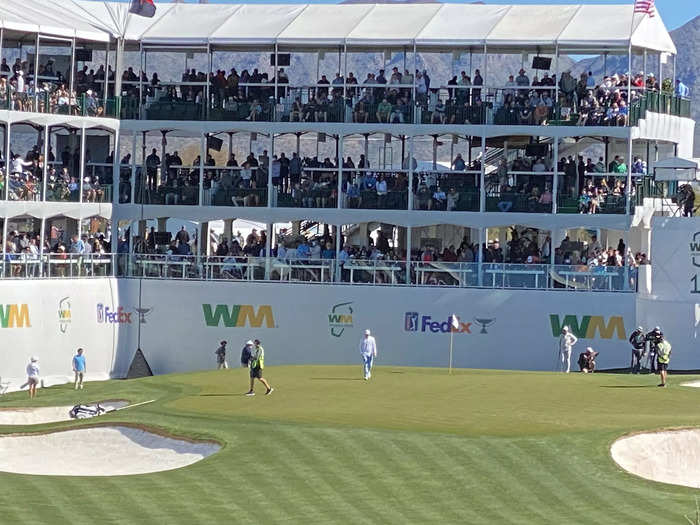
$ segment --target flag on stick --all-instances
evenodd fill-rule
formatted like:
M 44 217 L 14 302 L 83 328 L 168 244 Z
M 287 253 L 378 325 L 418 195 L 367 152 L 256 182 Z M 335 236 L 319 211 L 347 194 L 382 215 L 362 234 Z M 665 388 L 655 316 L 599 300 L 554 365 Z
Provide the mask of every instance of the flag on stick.
M 459 329 L 460 323 L 459 325 L 459 320 L 456 315 L 457 314 L 452 314 L 450 320 L 451 325 L 455 330 Z
M 153 0 L 131 0 L 131 3 L 129 11 L 130 13 L 145 17 L 152 18 L 155 14 L 156 8 Z
M 450 375 L 452 371 L 453 351 L 453 340 L 454 332 L 460 327 L 459 320 L 455 314 L 450 315 L 450 324 L 452 329 L 450 331 L 450 336 L 449 359 L 449 363 L 448 372 Z
M 655 0 L 635 0 L 634 9 L 634 13 L 643 13 L 649 15 L 649 17 L 655 17 Z

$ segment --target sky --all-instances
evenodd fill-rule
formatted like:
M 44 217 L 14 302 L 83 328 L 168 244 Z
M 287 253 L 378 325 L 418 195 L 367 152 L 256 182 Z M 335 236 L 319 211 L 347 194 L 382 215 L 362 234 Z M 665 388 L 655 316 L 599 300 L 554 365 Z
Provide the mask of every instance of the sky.
M 656 0 L 657 9 L 668 30 L 676 29 L 700 14 L 700 0 Z M 487 4 L 609 4 L 632 3 L 628 0 L 556 0 L 552 1 L 544 0 L 481 0 Z M 210 3 L 339 3 L 334 0 L 210 0 Z M 187 3 L 197 3 L 197 0 L 186 0 Z M 462 3 L 451 0 L 450 3 Z M 463 3 L 475 3 L 472 0 Z

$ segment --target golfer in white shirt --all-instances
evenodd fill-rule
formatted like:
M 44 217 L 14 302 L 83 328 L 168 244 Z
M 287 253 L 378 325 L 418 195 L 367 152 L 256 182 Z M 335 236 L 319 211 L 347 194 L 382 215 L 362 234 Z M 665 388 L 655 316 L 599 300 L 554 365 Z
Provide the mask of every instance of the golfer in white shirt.
M 559 341 L 559 345 L 561 364 L 561 370 L 570 373 L 570 362 L 572 349 L 578 340 L 570 331 L 568 326 L 564 326 Z
M 367 328 L 364 332 L 364 336 L 359 345 L 359 349 L 363 360 L 363 365 L 364 379 L 366 380 L 370 379 L 373 362 L 377 355 L 377 348 L 375 338 L 371 334 L 370 330 Z

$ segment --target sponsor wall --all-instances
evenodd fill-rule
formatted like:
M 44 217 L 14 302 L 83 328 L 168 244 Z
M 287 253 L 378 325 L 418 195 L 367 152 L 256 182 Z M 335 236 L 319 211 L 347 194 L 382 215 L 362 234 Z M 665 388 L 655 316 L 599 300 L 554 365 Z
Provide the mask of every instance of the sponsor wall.
M 110 376 L 120 341 L 127 335 L 127 330 L 119 329 L 133 323 L 133 318 L 127 315 L 126 309 L 131 310 L 131 305 L 119 305 L 116 279 L 92 279 L 88 280 L 54 280 L 48 281 L 26 280 L 0 280 L 0 339 L 3 355 L 0 364 L 0 375 L 4 378 L 23 378 L 29 358 L 34 355 L 40 359 L 40 370 L 43 377 L 72 375 L 71 360 L 77 348 L 83 346 L 86 352 L 89 378 L 104 379 Z
M 454 366 L 469 367 L 551 370 L 554 366 L 558 335 L 562 326 L 568 323 L 581 340 L 575 350 L 582 351 L 589 345 L 601 352 L 600 364 L 606 368 L 628 366 L 630 353 L 626 335 L 635 327 L 635 296 L 630 294 L 542 291 L 455 289 L 346 286 L 324 286 L 271 283 L 220 283 L 144 280 L 142 284 L 141 304 L 148 312 L 141 327 L 141 346 L 155 373 L 192 370 L 215 367 L 214 352 L 222 338 L 229 342 L 229 365 L 237 365 L 241 348 L 247 339 L 261 338 L 269 364 L 301 364 L 308 363 L 359 364 L 358 344 L 363 330 L 369 327 L 377 339 L 381 364 L 416 366 L 447 366 L 450 333 L 449 316 L 455 312 L 461 324 L 454 334 Z
M 4 377 L 22 377 L 29 357 L 35 353 L 40 358 L 42 375 L 71 375 L 71 358 L 78 345 L 86 349 L 89 379 L 124 376 L 139 342 L 155 374 L 214 368 L 214 352 L 222 338 L 229 342 L 229 364 L 237 367 L 241 348 L 247 339 L 260 338 L 265 346 L 267 364 L 359 364 L 358 345 L 363 329 L 370 328 L 378 340 L 380 365 L 447 366 L 450 334 L 449 316 L 454 312 L 460 320 L 454 335 L 454 366 L 467 367 L 548 370 L 554 369 L 558 334 L 562 325 L 568 324 L 581 340 L 575 353 L 590 345 L 601 352 L 600 364 L 605 368 L 627 366 L 630 353 L 626 337 L 635 325 L 635 295 L 608 293 L 496 290 L 307 285 L 268 283 L 93 279 L 66 281 L 0 281 L 0 339 L 4 353 L 0 373 Z
M 637 303 L 638 321 L 647 331 L 659 325 L 672 345 L 671 368 L 693 370 L 700 368 L 700 356 L 698 352 L 700 340 L 700 218 L 674 218 L 654 217 L 652 225 L 651 254 L 652 266 L 652 287 L 650 296 L 640 295 Z

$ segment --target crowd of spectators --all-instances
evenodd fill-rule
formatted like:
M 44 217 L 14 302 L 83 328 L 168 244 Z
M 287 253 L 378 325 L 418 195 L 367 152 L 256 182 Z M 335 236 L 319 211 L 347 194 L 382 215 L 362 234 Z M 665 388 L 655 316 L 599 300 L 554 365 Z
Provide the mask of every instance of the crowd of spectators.
M 103 116 L 105 112 L 103 102 L 104 66 L 100 66 L 97 72 L 85 66 L 81 69 L 76 71 L 73 91 L 70 90 L 70 81 L 68 73 L 63 73 L 55 68 L 55 61 L 49 58 L 45 64 L 40 64 L 35 80 L 34 64 L 17 58 L 14 64 L 10 67 L 4 58 L 0 63 L 0 107 L 20 111 L 35 111 L 45 113 L 69 114 L 74 115 Z
M 60 160 L 56 159 L 52 146 L 48 147 L 47 162 L 44 158 L 42 145 L 36 144 L 24 156 L 10 151 L 10 176 L 5 185 L 6 160 L 0 153 L 0 194 L 3 195 L 6 188 L 8 200 L 29 201 L 38 201 L 42 199 L 44 166 L 46 161 L 46 171 L 47 175 L 45 200 L 52 201 L 79 202 L 80 198 L 80 149 L 66 146 L 60 154 Z M 111 168 L 91 166 L 91 156 L 89 148 L 85 156 L 86 166 L 83 181 L 83 202 L 104 202 L 110 195 L 105 193 L 105 185 L 111 185 L 112 175 Z M 111 163 L 110 157 L 105 161 Z

